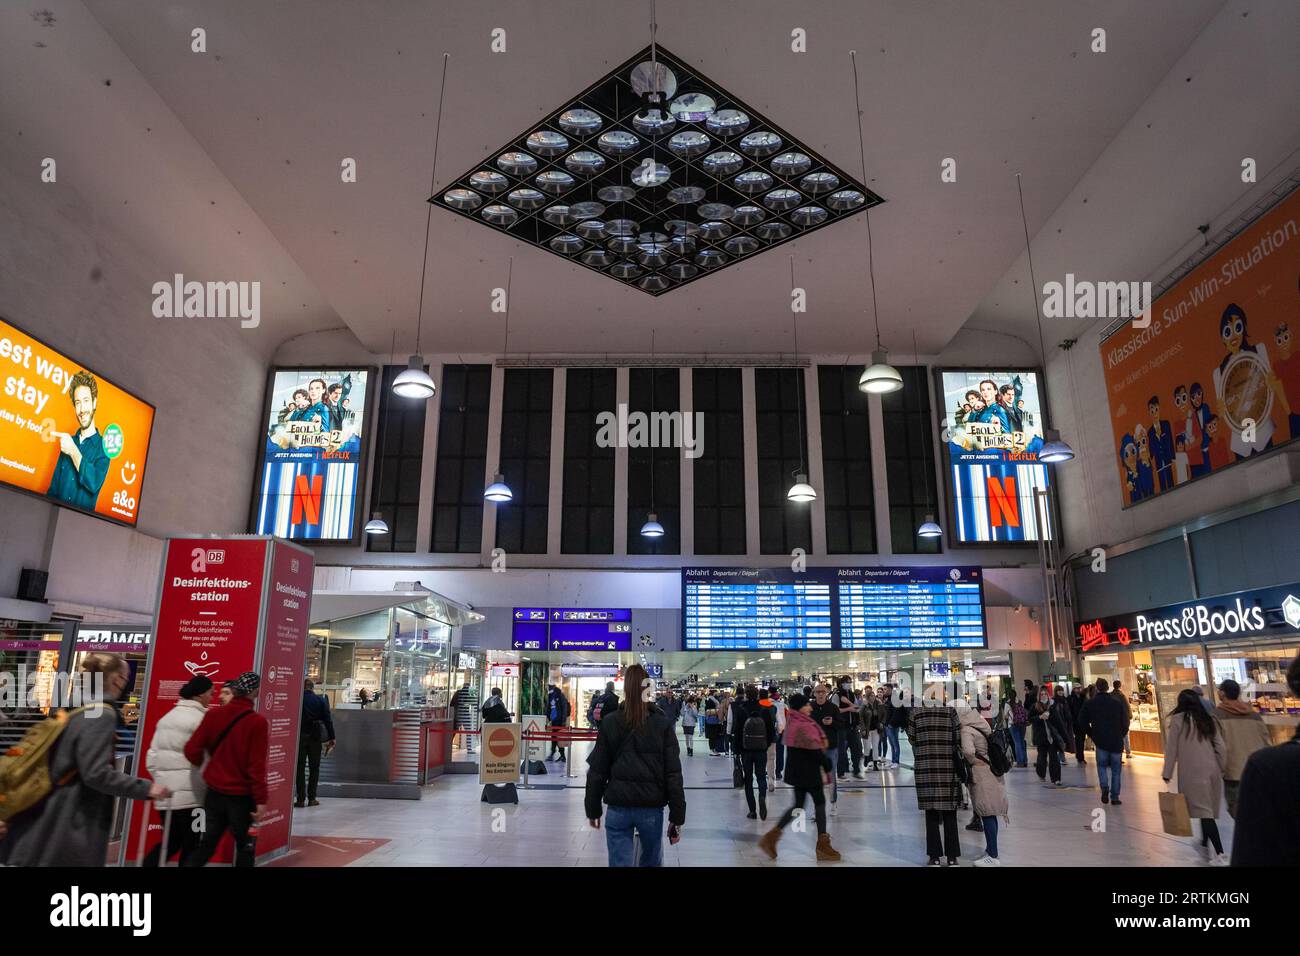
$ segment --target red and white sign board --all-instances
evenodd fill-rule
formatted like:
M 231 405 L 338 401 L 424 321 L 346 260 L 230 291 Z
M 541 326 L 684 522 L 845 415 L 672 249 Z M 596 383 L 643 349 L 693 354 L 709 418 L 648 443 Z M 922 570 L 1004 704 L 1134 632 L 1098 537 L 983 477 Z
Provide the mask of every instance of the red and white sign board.
M 140 776 L 149 777 L 144 762 L 158 722 L 178 701 L 180 689 L 195 675 L 209 676 L 217 687 L 247 671 L 256 671 L 262 677 L 255 708 L 269 721 L 268 803 L 257 841 L 258 859 L 282 852 L 289 844 L 292 815 L 292 794 L 314 564 L 310 550 L 270 537 L 170 539 L 163 559 L 163 575 L 133 765 Z M 145 851 L 161 840 L 162 820 L 150 803 L 133 804 L 127 839 L 123 841 L 123 862 L 135 862 L 144 810 L 148 809 L 149 833 Z M 211 862 L 229 862 L 233 857 L 230 836 L 225 837 Z

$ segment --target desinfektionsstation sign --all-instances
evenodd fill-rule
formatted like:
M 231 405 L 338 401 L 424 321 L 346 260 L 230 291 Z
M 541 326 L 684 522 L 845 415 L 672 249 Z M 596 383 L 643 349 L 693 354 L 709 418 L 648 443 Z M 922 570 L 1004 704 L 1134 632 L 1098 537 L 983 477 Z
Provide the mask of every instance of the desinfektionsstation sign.
M 793 650 L 985 648 L 986 642 L 981 568 L 930 566 L 926 567 L 852 567 L 810 568 L 800 573 L 789 569 L 717 568 L 684 568 L 682 572 L 682 629 L 684 650 Z

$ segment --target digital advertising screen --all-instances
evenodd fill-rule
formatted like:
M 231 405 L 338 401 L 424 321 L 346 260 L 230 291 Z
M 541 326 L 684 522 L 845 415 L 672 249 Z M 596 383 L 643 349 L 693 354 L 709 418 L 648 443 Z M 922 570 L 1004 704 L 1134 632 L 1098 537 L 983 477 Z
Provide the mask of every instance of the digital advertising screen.
M 1030 543 L 1053 536 L 1050 508 L 1045 521 L 1040 521 L 1034 490 L 1049 488 L 1051 470 L 1037 458 L 1046 426 L 1040 373 L 1029 369 L 938 369 L 936 373 L 945 448 L 950 540 L 959 544 Z
M 682 570 L 682 629 L 684 650 L 824 650 L 982 648 L 986 646 L 982 574 L 978 567 L 917 567 L 809 568 L 801 573 L 786 569 L 719 568 L 687 568 Z
M 66 507 L 132 526 L 136 525 L 155 410 L 153 406 L 7 322 L 0 320 L 0 372 L 4 383 L 0 395 L 0 481 Z
M 1152 305 L 1147 328 L 1127 323 L 1100 344 L 1113 435 L 1112 460 L 1122 506 L 1127 508 L 1300 438 L 1300 205 L 1300 191 L 1294 191 L 1166 291 Z
M 272 369 L 263 419 L 263 447 L 253 506 L 252 532 L 314 543 L 355 541 L 360 517 L 364 513 L 365 455 L 370 417 L 371 383 L 377 379 L 373 368 L 280 368 Z

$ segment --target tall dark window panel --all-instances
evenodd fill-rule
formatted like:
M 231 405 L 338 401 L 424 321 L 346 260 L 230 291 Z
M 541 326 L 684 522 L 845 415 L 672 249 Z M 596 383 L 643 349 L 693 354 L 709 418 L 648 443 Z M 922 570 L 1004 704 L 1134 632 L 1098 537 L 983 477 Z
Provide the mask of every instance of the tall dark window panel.
M 876 548 L 868 398 L 857 386 L 863 366 L 823 366 L 818 367 L 818 378 L 824 487 L 821 491 L 825 509 L 827 551 L 832 554 L 847 553 L 876 553 Z
M 788 554 L 796 547 L 811 552 L 811 503 L 788 502 L 786 495 L 802 462 L 806 470 L 807 456 L 806 436 L 803 425 L 806 415 L 803 398 L 804 369 L 761 368 L 755 370 L 755 396 L 759 495 L 760 551 L 765 554 Z
M 576 554 L 612 554 L 614 547 L 615 448 L 597 445 L 598 428 L 596 418 L 600 412 L 616 413 L 616 373 L 614 369 L 570 368 L 566 373 L 566 386 L 563 509 L 561 530 L 562 552 Z
M 892 552 L 897 554 L 938 553 L 941 549 L 941 538 L 920 538 L 915 533 L 927 514 L 934 514 L 936 521 L 941 521 L 935 475 L 935 456 L 928 370 L 923 367 L 904 367 L 900 369 L 904 384 L 903 389 L 881 396 L 883 418 Z
M 510 553 L 546 553 L 547 546 L 553 380 L 553 370 L 548 368 L 532 369 L 509 369 L 505 371 L 501 428 L 500 469 L 513 495 L 512 501 L 489 506 L 496 508 L 496 546 Z
M 477 553 L 481 550 L 488 424 L 491 384 L 491 365 L 444 365 L 440 393 L 440 410 L 434 495 L 432 551 L 442 553 Z
M 366 535 L 366 550 L 372 552 L 412 552 L 416 551 L 419 500 L 427 402 L 404 399 L 393 394 L 391 387 L 394 378 L 406 366 L 386 366 L 383 370 L 370 510 L 379 512 L 389 527 L 387 535 Z
M 701 455 L 693 460 L 694 551 L 698 554 L 743 554 L 747 552 L 744 425 L 742 371 L 737 368 L 701 368 L 693 370 L 693 411 L 704 413 Z
M 629 554 L 679 554 L 681 517 L 680 484 L 683 427 L 692 427 L 670 413 L 680 412 L 679 370 L 674 368 L 634 368 L 629 370 L 629 415 L 638 412 L 647 414 L 646 440 L 650 447 L 628 447 L 628 535 L 627 550 Z M 661 538 L 642 537 L 640 529 L 652 510 L 666 532 Z M 661 447 L 652 447 L 657 440 Z

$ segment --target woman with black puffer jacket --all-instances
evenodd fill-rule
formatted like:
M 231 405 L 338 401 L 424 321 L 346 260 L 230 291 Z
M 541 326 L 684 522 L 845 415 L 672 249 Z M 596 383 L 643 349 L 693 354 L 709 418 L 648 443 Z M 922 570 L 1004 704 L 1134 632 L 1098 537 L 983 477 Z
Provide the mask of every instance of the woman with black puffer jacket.
M 589 759 L 584 808 L 591 828 L 600 829 L 603 803 L 607 806 L 605 824 L 609 866 L 662 866 L 663 808 L 669 807 L 668 838 L 673 845 L 679 841 L 686 810 L 681 764 L 674 725 L 653 701 L 653 687 L 642 665 L 631 665 L 624 674 L 625 699 L 616 712 L 602 718 L 597 740 Z M 633 834 L 640 836 L 640 859 L 633 860 Z

